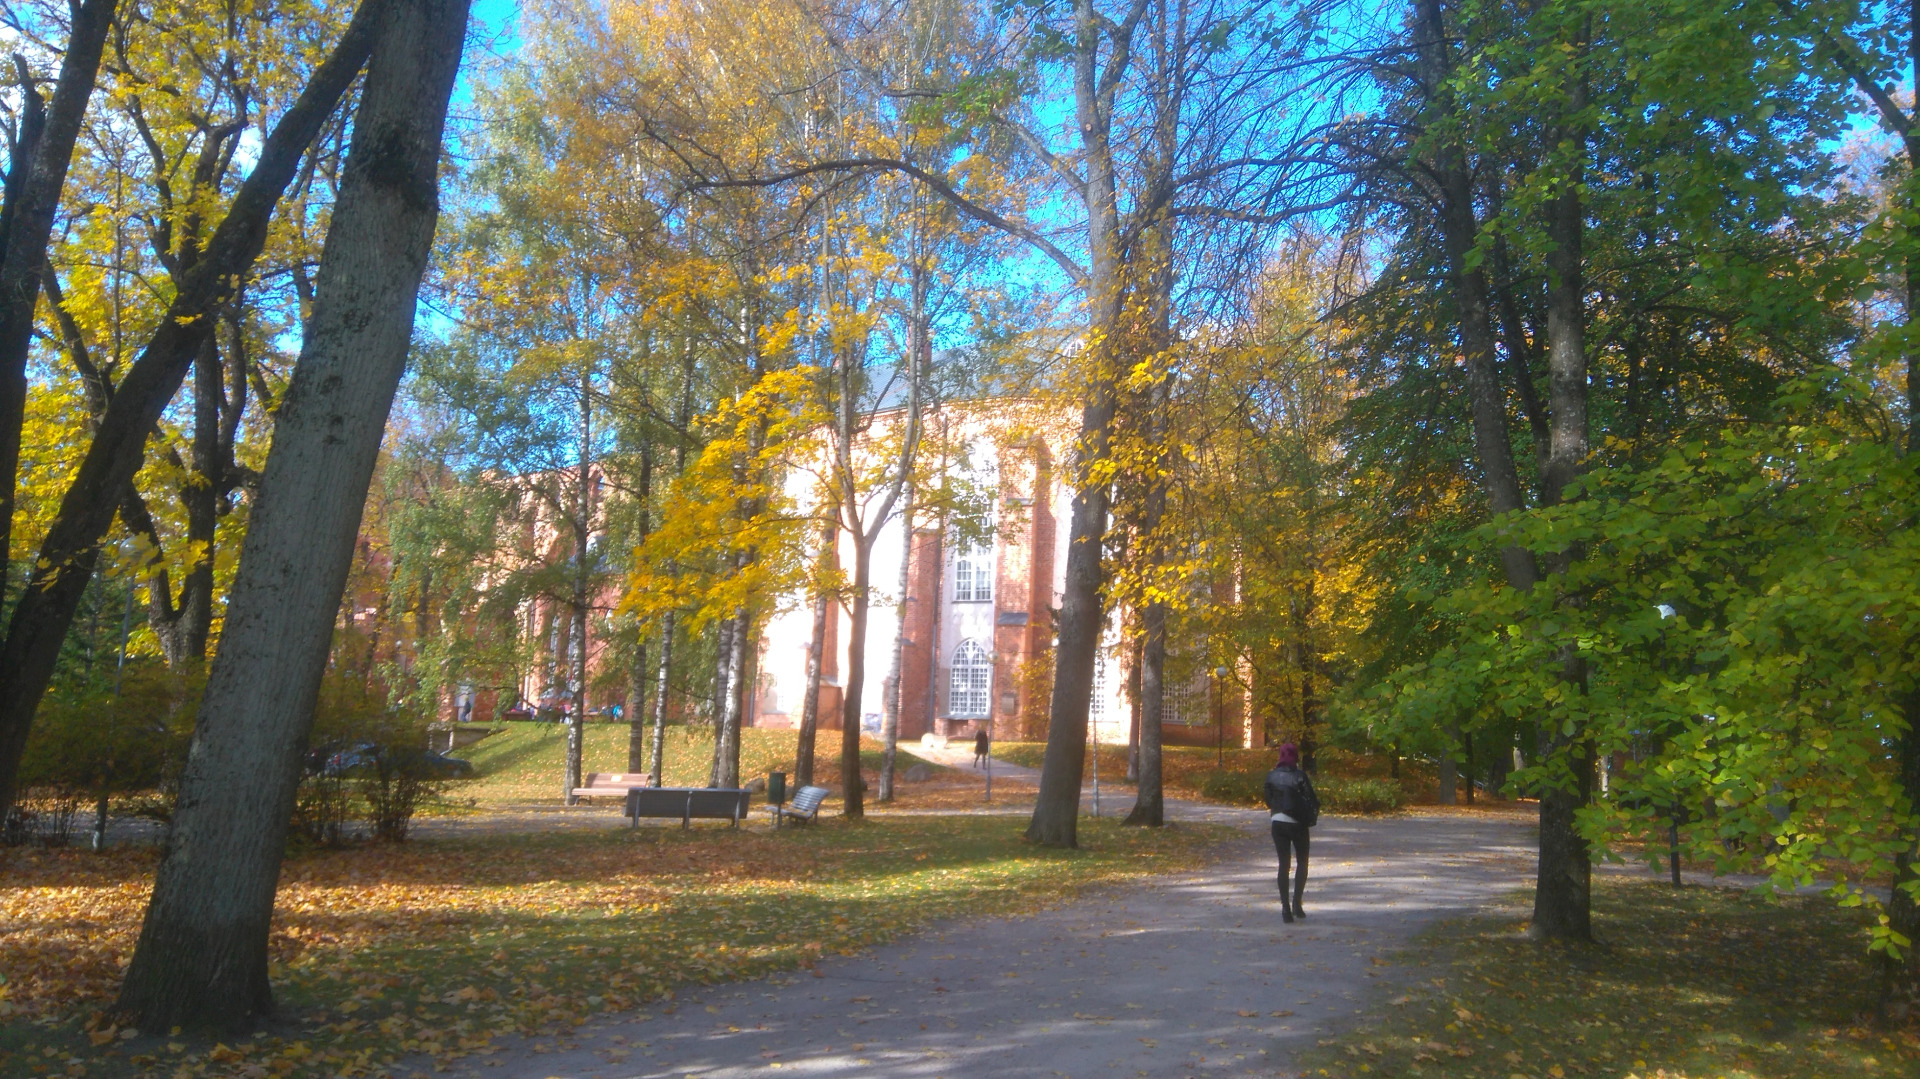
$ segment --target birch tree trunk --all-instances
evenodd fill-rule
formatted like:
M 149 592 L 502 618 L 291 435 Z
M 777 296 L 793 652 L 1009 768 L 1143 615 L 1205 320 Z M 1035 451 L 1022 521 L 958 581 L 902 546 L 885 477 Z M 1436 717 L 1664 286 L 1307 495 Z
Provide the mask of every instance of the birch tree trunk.
M 736 788 L 740 786 L 739 754 L 745 692 L 744 679 L 748 649 L 751 642 L 751 616 L 745 609 L 738 609 L 731 620 L 725 671 L 727 690 L 723 702 L 716 749 L 713 785 L 722 788 Z
M 328 648 L 380 442 L 410 344 L 416 298 L 437 219 L 439 154 L 447 106 L 464 39 L 468 0 L 398 0 L 381 21 L 319 270 L 317 296 L 296 368 L 282 405 L 230 599 L 223 640 L 204 693 L 164 858 L 117 1007 L 141 1029 L 161 1033 L 175 1026 L 237 1030 L 271 1011 L 267 937 L 290 813 Z
M 674 611 L 668 611 L 662 621 L 649 756 L 647 767 L 650 786 L 661 787 L 663 780 L 664 729 L 666 718 L 671 660 L 676 619 Z
M 590 360 L 581 373 L 578 425 L 579 435 L 574 532 L 574 580 L 570 598 L 569 675 L 573 698 L 567 733 L 564 801 L 568 806 L 578 803 L 574 792 L 582 783 L 585 724 L 587 720 L 591 537 L 593 506 L 592 473 L 592 369 Z

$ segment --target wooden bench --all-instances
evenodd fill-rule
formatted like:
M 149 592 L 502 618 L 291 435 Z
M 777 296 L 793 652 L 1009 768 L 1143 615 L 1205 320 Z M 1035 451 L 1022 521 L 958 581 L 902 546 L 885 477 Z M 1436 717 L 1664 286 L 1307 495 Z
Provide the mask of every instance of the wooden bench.
M 743 788 L 669 788 L 633 787 L 626 790 L 626 814 L 637 828 L 640 817 L 659 818 L 680 818 L 685 829 L 694 818 L 731 820 L 737 829 L 740 820 L 748 815 L 751 791 Z
M 574 789 L 572 793 L 575 798 L 600 797 L 625 797 L 630 789 L 650 786 L 650 775 L 643 773 L 588 773 L 582 786 Z
M 790 802 L 785 805 L 769 805 L 765 807 L 773 816 L 775 826 L 779 827 L 782 821 L 790 819 L 800 822 L 810 822 L 815 820 L 821 804 L 830 792 L 826 787 L 809 785 L 801 787 Z

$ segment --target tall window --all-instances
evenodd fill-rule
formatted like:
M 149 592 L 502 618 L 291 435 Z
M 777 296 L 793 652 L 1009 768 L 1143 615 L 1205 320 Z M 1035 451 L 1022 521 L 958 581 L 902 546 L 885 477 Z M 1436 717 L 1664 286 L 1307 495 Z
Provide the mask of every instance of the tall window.
M 1209 722 L 1206 705 L 1207 689 L 1204 671 L 1189 675 L 1184 683 L 1174 675 L 1170 662 L 1163 673 L 1162 686 L 1162 725 L 1204 725 Z
M 989 714 L 992 665 L 991 657 L 973 640 L 963 640 L 955 651 L 950 673 L 949 715 L 958 718 L 971 718 L 984 717 Z
M 955 560 L 955 583 L 954 602 L 991 602 L 993 577 L 991 541 L 972 545 L 957 552 Z

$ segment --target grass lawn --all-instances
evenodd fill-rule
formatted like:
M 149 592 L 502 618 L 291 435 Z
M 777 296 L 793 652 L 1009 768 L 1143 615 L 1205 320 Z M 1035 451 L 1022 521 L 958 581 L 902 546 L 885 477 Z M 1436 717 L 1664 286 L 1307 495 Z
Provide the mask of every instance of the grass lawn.
M 1434 1079 L 1793 1079 L 1920 1076 L 1920 1032 L 1877 1030 L 1864 1020 L 1873 1000 L 1873 973 L 1864 958 L 1863 917 L 1817 897 L 1770 900 L 1730 889 L 1668 885 L 1603 877 L 1594 882 L 1595 927 L 1600 943 L 1588 949 L 1537 945 L 1523 936 L 1530 896 L 1485 917 L 1446 924 L 1396 961 L 1406 975 L 1390 1000 L 1371 1009 L 1348 1033 L 1322 1042 L 1304 1063 L 1304 1074 L 1339 1079 L 1406 1076 Z
M 454 754 L 473 762 L 478 776 L 449 784 L 445 799 L 435 810 L 521 805 L 559 805 L 562 801 L 566 730 L 559 724 L 522 721 L 498 724 L 499 732 Z M 711 728 L 673 726 L 665 731 L 663 779 L 666 786 L 706 786 L 713 754 Z M 791 786 L 796 756 L 797 733 L 791 730 L 747 729 L 742 730 L 740 776 L 747 782 L 777 770 L 786 772 Z M 626 772 L 629 730 L 624 724 L 587 724 L 583 749 L 583 772 Z M 839 792 L 839 731 L 820 732 L 816 745 L 816 780 Z M 958 779 L 959 773 L 919 760 L 903 743 L 895 760 L 898 774 L 918 764 L 926 764 L 938 780 Z M 882 746 L 878 740 L 866 737 L 862 743 L 862 764 L 871 785 L 880 770 Z M 921 786 L 901 783 L 903 792 Z
M 497 1035 L 566 1029 L 592 1013 L 640 1009 L 671 996 L 677 985 L 753 977 L 807 966 L 824 954 L 847 954 L 945 918 L 1036 910 L 1086 887 L 1198 866 L 1224 832 L 1206 825 L 1127 830 L 1110 821 L 1082 821 L 1080 851 L 1057 851 L 1025 843 L 1018 818 L 897 816 L 853 824 L 832 818 L 806 829 L 651 828 L 431 840 L 295 855 L 285 865 L 272 937 L 273 977 L 285 1017 L 266 1035 L 211 1046 L 180 1038 L 122 1038 L 97 1026 L 136 938 L 156 859 L 152 851 L 0 849 L 0 1075 L 226 1074 L 319 1076 L 373 1074 L 401 1053 L 486 1054 Z

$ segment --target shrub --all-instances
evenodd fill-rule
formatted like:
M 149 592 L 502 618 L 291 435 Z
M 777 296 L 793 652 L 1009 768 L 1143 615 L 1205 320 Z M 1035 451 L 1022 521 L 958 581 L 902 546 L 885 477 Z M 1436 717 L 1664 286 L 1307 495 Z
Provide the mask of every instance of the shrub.
M 1255 774 L 1243 771 L 1223 770 L 1211 770 L 1201 774 L 1197 786 L 1203 797 L 1210 801 L 1230 804 L 1253 805 L 1263 805 L 1265 773 Z
M 1315 787 L 1320 799 L 1323 811 L 1340 813 L 1377 814 L 1395 811 L 1406 803 L 1406 794 L 1397 782 L 1390 779 L 1345 779 L 1329 777 L 1316 783 Z
M 297 793 L 293 824 L 296 834 L 324 847 L 346 843 L 348 822 L 363 820 L 374 839 L 402 841 L 419 806 L 439 793 L 443 786 L 425 751 L 428 721 L 408 710 L 389 705 L 384 695 L 357 671 L 339 668 L 326 674 L 317 708 L 306 769 Z
M 80 804 L 91 803 L 96 809 L 96 828 L 103 828 L 109 799 L 139 793 L 151 795 L 171 788 L 183 762 L 199 691 L 198 679 L 174 673 L 158 665 L 136 665 L 125 671 L 118 688 L 106 682 L 51 693 L 40 708 L 20 766 L 20 784 L 32 803 L 6 824 L 4 839 L 9 842 L 37 841 L 49 845 L 65 845 Z

